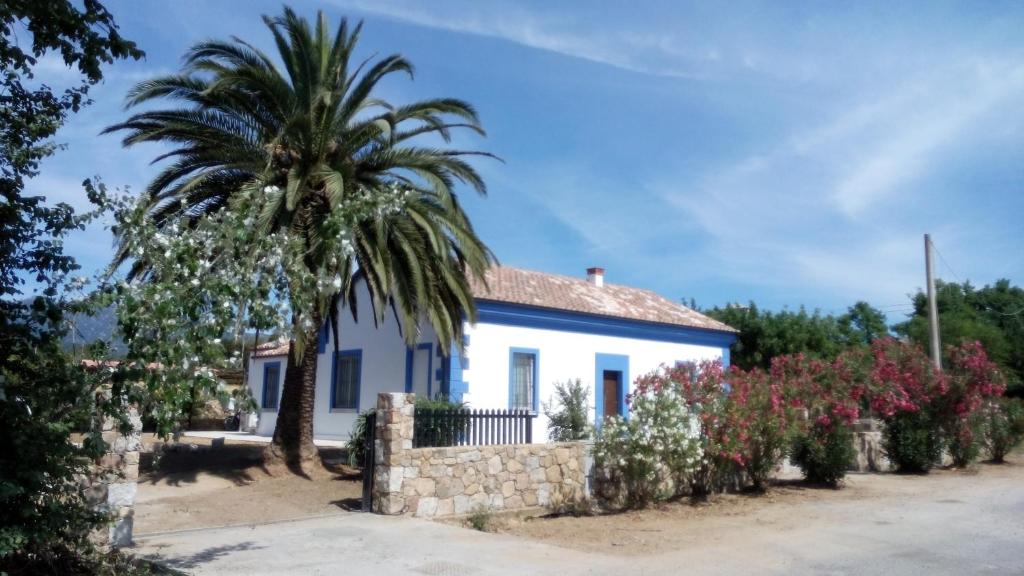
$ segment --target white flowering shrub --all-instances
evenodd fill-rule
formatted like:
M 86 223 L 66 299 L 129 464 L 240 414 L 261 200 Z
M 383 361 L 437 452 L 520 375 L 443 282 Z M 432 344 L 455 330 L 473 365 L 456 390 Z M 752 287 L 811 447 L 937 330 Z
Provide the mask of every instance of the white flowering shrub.
M 644 387 L 642 378 L 637 384 L 637 390 L 629 397 L 630 415 L 628 419 L 617 416 L 606 418 L 596 437 L 594 448 L 594 456 L 598 474 L 597 493 L 607 504 L 642 507 L 654 501 L 667 499 L 681 494 L 687 489 L 690 476 L 701 460 L 702 451 L 696 423 L 688 410 L 678 388 L 670 385 Z
M 407 191 L 400 188 L 352 200 L 332 212 L 319 229 L 319 249 L 329 255 L 323 265 L 312 270 L 303 260 L 309 250 L 305 240 L 285 230 L 265 234 L 257 224 L 267 206 L 278 201 L 282 191 L 274 186 L 254 186 L 237 194 L 227 207 L 196 217 L 183 210 L 170 213 L 160 224 L 153 219 L 150 198 L 109 197 L 103 188 L 92 191 L 101 207 L 112 212 L 120 251 L 135 273 L 127 280 L 118 268 L 107 272 L 100 280 L 101 290 L 94 296 L 104 304 L 115 304 L 120 332 L 128 348 L 125 362 L 120 365 L 117 378 L 134 385 L 118 387 L 152 409 L 151 417 L 163 435 L 175 430 L 194 395 L 219 396 L 224 392 L 215 370 L 241 367 L 242 356 L 236 351 L 229 355 L 225 339 L 240 339 L 250 328 L 276 333 L 303 343 L 318 327 L 313 319 L 314 312 L 321 311 L 350 278 L 351 232 L 357 219 L 382 215 L 402 208 Z

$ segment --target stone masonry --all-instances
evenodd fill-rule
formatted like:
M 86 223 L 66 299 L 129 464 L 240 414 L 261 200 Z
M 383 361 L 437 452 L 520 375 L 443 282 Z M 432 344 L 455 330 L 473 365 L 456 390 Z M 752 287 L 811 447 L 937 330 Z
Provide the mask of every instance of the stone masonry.
M 134 505 L 136 496 L 140 456 L 142 422 L 136 410 L 132 409 L 129 414 L 131 429 L 127 434 L 122 434 L 117 428 L 114 419 L 105 419 L 102 425 L 102 437 L 108 446 L 107 453 L 96 463 L 93 475 L 84 481 L 89 483 L 89 495 L 98 508 L 110 513 L 113 521 L 103 532 L 95 535 L 94 539 L 98 545 L 118 547 L 131 546 L 132 540 Z
M 856 456 L 850 467 L 851 471 L 864 472 L 882 472 L 891 471 L 893 467 L 886 456 L 882 447 L 882 425 L 878 420 L 870 418 L 863 418 L 854 423 L 854 429 L 853 440 Z
M 430 448 L 412 449 L 414 395 L 382 392 L 378 399 L 375 438 L 375 467 L 372 511 L 383 514 L 410 514 L 420 517 L 437 517 L 465 514 L 481 507 L 494 511 L 569 504 L 587 498 L 589 490 L 588 474 L 591 467 L 588 445 L 582 442 Z

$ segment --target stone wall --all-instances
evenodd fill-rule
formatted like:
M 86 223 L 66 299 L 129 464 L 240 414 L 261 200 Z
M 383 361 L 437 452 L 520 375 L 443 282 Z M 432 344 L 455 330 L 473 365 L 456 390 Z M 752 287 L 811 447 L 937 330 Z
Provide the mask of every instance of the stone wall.
M 882 423 L 876 419 L 868 418 L 863 418 L 854 423 L 853 441 L 856 454 L 855 460 L 851 463 L 850 470 L 858 472 L 882 472 L 891 471 L 893 467 L 886 456 L 882 447 Z
M 127 434 L 123 434 L 117 429 L 115 420 L 107 418 L 102 424 L 102 437 L 108 446 L 108 452 L 96 463 L 94 472 L 91 477 L 83 480 L 88 483 L 88 494 L 98 508 L 111 513 L 113 521 L 108 528 L 94 537 L 95 542 L 102 546 L 122 547 L 131 545 L 132 539 L 134 508 L 137 487 L 140 457 L 142 422 L 136 410 L 132 409 L 129 414 L 131 429 Z
M 582 442 L 485 446 L 468 446 L 412 449 L 414 394 L 382 393 L 378 398 L 375 438 L 375 467 L 372 511 L 383 514 L 410 514 L 421 517 L 436 517 L 465 514 L 481 507 L 494 511 L 567 504 L 585 499 L 589 494 L 588 474 L 592 467 L 589 445 Z

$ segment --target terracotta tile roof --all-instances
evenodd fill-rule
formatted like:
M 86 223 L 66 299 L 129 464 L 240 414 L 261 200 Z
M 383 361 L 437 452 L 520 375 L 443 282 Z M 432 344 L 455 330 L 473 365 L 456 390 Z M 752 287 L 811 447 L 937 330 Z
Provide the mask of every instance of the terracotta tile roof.
M 487 287 L 475 280 L 471 281 L 473 293 L 477 299 L 510 303 L 577 312 L 587 314 L 733 333 L 739 331 L 729 326 L 661 296 L 649 290 L 605 283 L 600 288 L 583 279 L 495 265 L 486 274 Z
M 280 340 L 270 341 L 257 345 L 251 356 L 255 358 L 286 355 L 289 353 L 289 342 L 286 338 Z

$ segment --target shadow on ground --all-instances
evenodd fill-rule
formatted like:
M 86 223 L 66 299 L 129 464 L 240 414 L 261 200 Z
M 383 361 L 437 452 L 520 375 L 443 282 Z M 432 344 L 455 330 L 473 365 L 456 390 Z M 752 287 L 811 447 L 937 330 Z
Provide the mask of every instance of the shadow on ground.
M 211 547 L 191 555 L 187 556 L 172 558 L 165 558 L 159 555 L 155 555 L 148 558 L 150 560 L 169 567 L 177 569 L 190 569 L 195 568 L 229 555 L 234 552 L 257 550 L 266 548 L 266 546 L 259 546 L 250 541 L 224 546 Z
M 176 449 L 163 452 L 157 459 L 152 452 L 141 454 L 139 471 L 146 475 L 141 481 L 155 485 L 160 483 L 172 486 L 195 483 L 201 473 L 226 479 L 240 486 L 255 482 L 257 475 L 269 473 L 262 463 L 263 444 L 229 444 L 219 447 L 180 444 Z M 320 456 L 325 462 L 325 468 L 340 480 L 358 479 L 360 471 L 343 464 L 346 455 L 343 448 L 319 448 Z

